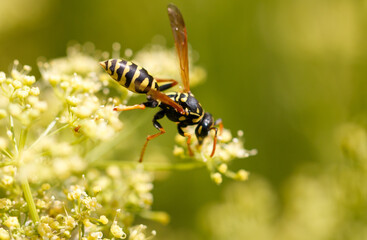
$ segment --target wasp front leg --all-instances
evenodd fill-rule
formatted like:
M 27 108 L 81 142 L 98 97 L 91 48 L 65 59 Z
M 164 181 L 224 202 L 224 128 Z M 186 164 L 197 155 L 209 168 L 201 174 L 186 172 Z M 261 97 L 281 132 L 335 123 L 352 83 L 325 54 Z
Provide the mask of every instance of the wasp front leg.
M 114 111 L 125 111 L 137 109 L 145 109 L 146 107 L 153 108 L 157 107 L 158 106 L 158 102 L 154 100 L 150 100 L 152 101 L 143 102 L 145 103 L 138 104 L 131 106 L 118 106 L 113 108 Z
M 165 116 L 165 112 L 162 110 L 161 110 L 154 116 L 153 121 L 153 126 L 161 132 L 152 135 L 148 135 L 148 136 L 141 152 L 141 153 L 140 157 L 139 162 L 142 162 L 143 161 L 143 157 L 145 152 L 145 150 L 149 141 L 165 133 L 166 132 L 161 125 L 157 120 L 162 118 Z
M 182 136 L 187 138 L 186 140 L 188 148 L 189 155 L 192 156 L 194 155 L 192 150 L 191 147 L 191 134 L 187 132 L 185 132 L 181 129 L 186 127 L 186 125 L 180 123 L 180 125 L 179 123 L 177 127 L 178 129 L 178 133 Z

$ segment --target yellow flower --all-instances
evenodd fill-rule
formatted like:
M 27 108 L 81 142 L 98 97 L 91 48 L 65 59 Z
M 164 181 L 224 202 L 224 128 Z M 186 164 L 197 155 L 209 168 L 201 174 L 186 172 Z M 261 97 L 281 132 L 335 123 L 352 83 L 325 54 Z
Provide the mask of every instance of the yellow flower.
M 18 228 L 20 227 L 19 222 L 17 217 L 8 217 L 4 222 L 3 224 L 9 228 L 13 229 L 14 228 Z

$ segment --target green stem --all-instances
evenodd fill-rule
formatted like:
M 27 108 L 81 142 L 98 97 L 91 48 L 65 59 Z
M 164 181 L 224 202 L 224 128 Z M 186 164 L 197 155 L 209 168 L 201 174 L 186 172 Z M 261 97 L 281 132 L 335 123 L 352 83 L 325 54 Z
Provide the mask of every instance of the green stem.
M 33 222 L 35 223 L 39 222 L 39 217 L 36 208 L 31 191 L 27 178 L 23 178 L 21 181 L 21 184 L 26 202 L 27 202 L 30 215 Z
M 51 135 L 56 133 L 67 126 L 69 125 L 67 124 L 60 128 L 55 130 L 55 131 L 50 134 L 49 133 L 54 126 L 55 126 L 56 122 L 56 120 L 55 120 L 53 121 L 49 124 L 45 130 L 39 137 L 29 148 L 30 149 L 32 148 L 40 142 L 43 138 L 44 137 L 48 135 Z
M 18 147 L 17 142 L 15 136 L 14 125 L 14 121 L 12 116 L 10 114 L 9 118 L 10 126 L 10 130 L 12 134 L 12 141 L 17 155 L 18 153 Z
M 6 156 L 10 159 L 13 159 L 13 156 L 5 149 L 1 149 L 0 152 Z
M 26 128 L 22 128 L 21 130 L 19 142 L 19 149 L 21 152 L 24 148 L 25 144 L 28 134 L 28 132 L 29 128 L 27 126 Z
M 33 222 L 36 223 L 39 221 L 39 218 L 35 204 L 32 194 L 27 177 L 23 176 L 21 180 L 21 185 L 24 195 L 26 201 L 28 206 L 29 213 Z M 18 154 L 19 162 L 22 163 L 22 155 L 26 141 L 28 135 L 28 131 L 29 129 L 27 126 L 26 128 L 22 128 L 20 133 L 18 149 Z
M 9 161 L 7 162 L 1 162 L 0 164 L 0 168 L 4 167 L 5 166 L 10 166 L 8 165 L 17 166 L 18 165 L 17 161 Z
M 116 165 L 123 168 L 133 168 L 140 164 L 142 164 L 146 170 L 155 171 L 159 171 L 180 170 L 190 170 L 203 167 L 207 164 L 206 163 L 202 162 L 195 161 L 178 163 L 160 162 L 150 162 L 142 163 L 129 161 L 115 160 L 105 160 L 103 161 L 99 161 L 91 163 L 91 166 L 104 168 L 112 165 Z

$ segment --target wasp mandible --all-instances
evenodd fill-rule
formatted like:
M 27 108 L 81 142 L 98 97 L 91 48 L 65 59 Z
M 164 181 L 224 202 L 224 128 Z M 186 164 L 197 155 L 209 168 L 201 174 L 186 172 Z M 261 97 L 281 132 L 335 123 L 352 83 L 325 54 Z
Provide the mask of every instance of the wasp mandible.
M 119 107 L 114 108 L 115 111 L 125 111 L 135 109 L 155 108 L 158 107 L 161 109 L 153 118 L 153 126 L 160 131 L 155 134 L 147 136 L 146 140 L 141 152 L 139 162 L 142 162 L 146 147 L 149 141 L 165 133 L 166 132 L 158 121 L 165 116 L 170 120 L 177 124 L 178 133 L 187 138 L 187 144 L 189 153 L 192 157 L 193 153 L 191 146 L 191 134 L 184 131 L 184 128 L 191 125 L 197 125 L 195 129 L 195 134 L 197 138 L 199 147 L 202 145 L 203 141 L 211 130 L 215 131 L 213 147 L 210 157 L 214 155 L 216 147 L 218 128 L 214 126 L 219 125 L 221 130 L 222 126 L 221 118 L 215 121 L 210 113 L 204 111 L 201 105 L 190 91 L 189 80 L 188 46 L 186 29 L 182 15 L 178 8 L 172 4 L 168 4 L 168 14 L 175 42 L 176 50 L 179 58 L 181 79 L 183 84 L 183 91 L 177 92 L 166 93 L 161 92 L 176 85 L 177 81 L 170 79 L 163 79 L 155 78 L 148 73 L 148 71 L 132 62 L 121 59 L 111 59 L 99 63 L 108 74 L 122 86 L 133 92 L 147 95 L 147 101 L 143 103 L 131 106 Z

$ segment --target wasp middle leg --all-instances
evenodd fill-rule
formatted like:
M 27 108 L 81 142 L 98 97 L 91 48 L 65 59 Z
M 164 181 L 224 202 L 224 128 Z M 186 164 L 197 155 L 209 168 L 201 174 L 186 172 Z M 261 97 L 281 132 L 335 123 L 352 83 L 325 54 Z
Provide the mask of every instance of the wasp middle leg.
M 186 137 L 186 140 L 188 148 L 189 155 L 192 156 L 194 155 L 192 150 L 191 147 L 191 134 L 187 132 L 185 132 L 181 129 L 186 127 L 188 127 L 184 124 L 181 123 L 177 125 L 178 132 L 181 136 Z
M 143 157 L 145 152 L 145 150 L 149 141 L 165 133 L 166 132 L 161 125 L 157 120 L 158 120 L 164 117 L 165 116 L 165 112 L 166 111 L 162 110 L 155 114 L 155 115 L 153 119 L 153 126 L 161 132 L 152 135 L 148 135 L 146 139 L 146 141 L 141 152 L 141 153 L 140 157 L 139 162 L 142 162 L 143 161 Z

